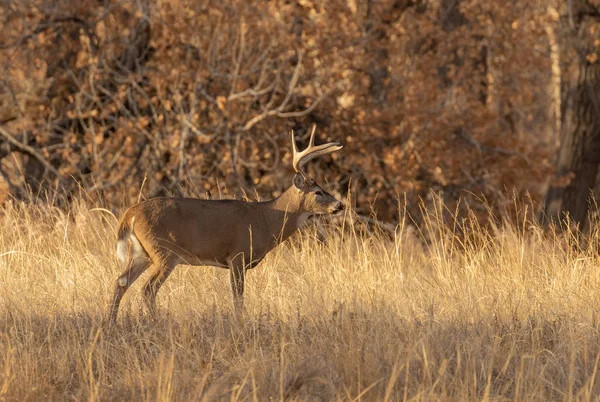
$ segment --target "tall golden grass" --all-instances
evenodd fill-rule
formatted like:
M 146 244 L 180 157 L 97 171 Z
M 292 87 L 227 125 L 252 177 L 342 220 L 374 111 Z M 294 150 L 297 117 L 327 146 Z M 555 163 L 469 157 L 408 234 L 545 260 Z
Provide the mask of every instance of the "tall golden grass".
M 600 356 L 600 272 L 596 257 L 599 243 L 595 237 L 584 247 L 573 232 L 546 233 L 525 215 L 516 223 L 481 228 L 470 218 L 454 226 L 441 225 L 443 210 L 423 212 L 421 231 L 400 224 L 395 237 L 362 229 L 348 220 L 327 227 L 324 242 L 312 225 L 271 253 L 265 261 L 247 275 L 246 314 L 240 317 L 233 315 L 227 270 L 204 267 L 179 266 L 159 294 L 161 318 L 152 322 L 141 310 L 140 290 L 145 275 L 126 293 L 117 326 L 107 330 L 102 323 L 115 279 L 122 270 L 114 256 L 116 223 L 111 215 L 83 200 L 74 203 L 69 212 L 48 203 L 6 203 L 0 211 L 0 400 L 285 400 L 444 400 L 595 400 L 600 394 L 598 371 Z

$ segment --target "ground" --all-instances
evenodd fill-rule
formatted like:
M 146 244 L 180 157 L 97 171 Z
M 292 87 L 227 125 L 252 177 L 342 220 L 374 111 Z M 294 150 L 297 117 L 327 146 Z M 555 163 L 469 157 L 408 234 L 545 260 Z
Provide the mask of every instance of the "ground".
M 160 319 L 151 320 L 141 308 L 140 289 L 147 275 L 143 275 L 126 294 L 116 327 L 108 329 L 103 322 L 114 283 L 122 269 L 114 254 L 117 224 L 113 216 L 81 200 L 68 211 L 46 204 L 5 203 L 0 215 L 0 400 L 83 400 L 374 400 L 594 400 L 600 393 L 597 376 L 600 349 L 598 242 L 595 236 L 585 248 L 573 234 L 548 232 L 525 218 L 519 224 L 482 227 L 468 220 L 462 227 L 446 228 L 436 212 L 425 215 L 421 231 L 399 224 L 395 235 L 365 231 L 351 224 L 350 211 L 344 223 L 324 224 L 320 237 L 311 225 L 272 252 L 260 266 L 247 274 L 245 315 L 234 315 L 227 271 L 216 268 L 179 266 L 159 294 Z

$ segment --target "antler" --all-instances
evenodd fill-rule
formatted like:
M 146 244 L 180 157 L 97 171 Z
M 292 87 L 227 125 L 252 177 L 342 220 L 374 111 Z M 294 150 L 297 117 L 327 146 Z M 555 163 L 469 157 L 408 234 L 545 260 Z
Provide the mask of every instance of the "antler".
M 314 146 L 314 136 L 316 129 L 316 125 L 313 125 L 310 137 L 309 144 L 305 150 L 298 152 L 294 136 L 293 130 L 291 131 L 291 135 L 293 155 L 293 166 L 296 172 L 304 173 L 304 167 L 309 161 L 318 156 L 334 152 L 344 147 L 337 142 L 328 143 L 317 146 Z

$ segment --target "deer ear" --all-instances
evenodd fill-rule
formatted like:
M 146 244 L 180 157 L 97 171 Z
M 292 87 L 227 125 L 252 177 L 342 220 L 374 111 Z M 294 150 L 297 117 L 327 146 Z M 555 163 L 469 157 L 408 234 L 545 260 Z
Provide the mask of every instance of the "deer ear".
M 293 182 L 295 187 L 300 190 L 304 190 L 306 186 L 306 182 L 305 179 L 302 174 L 298 173 L 295 174 Z

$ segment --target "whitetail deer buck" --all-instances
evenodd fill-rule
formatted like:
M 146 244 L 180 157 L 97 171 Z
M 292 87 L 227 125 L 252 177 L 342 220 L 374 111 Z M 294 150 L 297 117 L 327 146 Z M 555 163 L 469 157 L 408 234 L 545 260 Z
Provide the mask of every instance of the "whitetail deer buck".
M 296 172 L 292 185 L 280 196 L 267 202 L 247 202 L 236 200 L 204 200 L 189 198 L 153 198 L 131 207 L 122 215 L 118 232 L 117 255 L 122 262 L 126 262 L 126 269 L 117 279 L 108 322 L 115 322 L 122 296 L 131 285 L 147 268 L 152 267 L 152 273 L 143 290 L 143 299 L 150 313 L 156 314 L 155 300 L 158 291 L 178 264 L 207 265 L 230 269 L 231 286 L 236 310 L 243 308 L 243 296 L 245 271 L 257 265 L 267 253 L 297 230 L 309 215 L 337 213 L 343 209 L 342 203 L 326 192 L 307 175 L 304 168 L 307 162 L 320 155 L 328 154 L 343 148 L 338 142 L 314 146 L 315 125 L 313 126 L 308 147 L 303 152 L 298 152 L 292 131 L 293 166 Z

